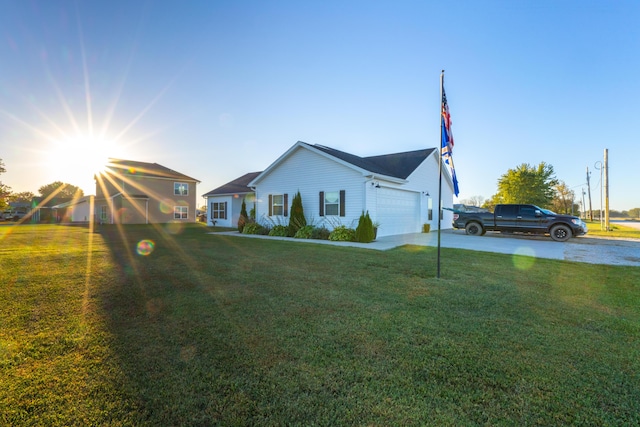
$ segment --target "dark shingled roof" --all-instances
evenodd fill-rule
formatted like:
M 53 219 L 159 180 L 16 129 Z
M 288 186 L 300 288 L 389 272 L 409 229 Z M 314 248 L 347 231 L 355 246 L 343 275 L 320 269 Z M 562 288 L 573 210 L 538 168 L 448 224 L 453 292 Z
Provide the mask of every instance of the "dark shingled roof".
M 140 176 L 171 179 L 184 180 L 199 182 L 200 181 L 156 163 L 150 163 L 135 161 L 110 158 L 105 169 L 120 174 L 135 176 Z
M 250 187 L 249 189 L 248 184 L 262 172 L 252 172 L 246 174 L 203 195 L 203 197 L 215 195 L 232 194 L 239 194 L 251 192 Z
M 374 173 L 405 179 L 436 149 L 433 148 L 384 155 L 365 157 L 361 157 L 320 145 L 305 144 L 358 167 Z

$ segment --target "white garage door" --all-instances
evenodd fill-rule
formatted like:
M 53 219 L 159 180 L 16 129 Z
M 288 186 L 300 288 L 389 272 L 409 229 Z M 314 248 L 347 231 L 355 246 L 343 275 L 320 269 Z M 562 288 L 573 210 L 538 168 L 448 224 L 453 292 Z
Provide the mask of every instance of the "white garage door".
M 377 191 L 377 220 L 380 224 L 378 231 L 378 236 L 411 233 L 419 232 L 421 228 L 420 221 L 420 204 L 419 193 L 381 187 Z

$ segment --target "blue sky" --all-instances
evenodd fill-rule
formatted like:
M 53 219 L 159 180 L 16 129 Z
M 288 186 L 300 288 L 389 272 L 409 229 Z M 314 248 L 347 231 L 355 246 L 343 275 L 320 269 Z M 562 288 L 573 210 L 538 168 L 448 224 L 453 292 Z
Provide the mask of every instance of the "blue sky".
M 493 196 L 499 176 L 521 164 L 551 163 L 558 177 L 580 196 L 586 188 L 586 167 L 590 169 L 594 210 L 600 207 L 600 166 L 605 148 L 609 150 L 610 206 L 617 211 L 640 207 L 640 157 L 637 142 L 640 107 L 640 2 L 634 1 L 257 1 L 110 1 L 0 0 L 0 156 L 8 170 L 0 179 L 15 191 L 37 191 L 40 186 L 59 180 L 82 187 L 86 194 L 95 194 L 91 172 L 93 154 L 159 163 L 200 180 L 199 196 L 247 172 L 263 170 L 298 140 L 330 146 L 362 157 L 438 146 L 440 135 L 439 75 L 443 68 L 456 145 L 453 154 L 462 198 Z

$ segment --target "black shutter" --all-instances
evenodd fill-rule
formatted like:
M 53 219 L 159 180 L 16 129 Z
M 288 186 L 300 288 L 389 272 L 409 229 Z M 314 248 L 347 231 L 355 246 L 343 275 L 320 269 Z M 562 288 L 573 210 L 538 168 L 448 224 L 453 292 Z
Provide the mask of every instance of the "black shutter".
M 285 193 L 284 196 L 284 204 L 283 211 L 284 217 L 287 217 L 288 215 L 288 194 Z
M 340 210 L 339 215 L 342 217 L 346 216 L 345 215 L 345 190 L 340 190 Z
M 268 199 L 268 216 L 272 216 L 272 196 L 273 195 L 269 194 Z
M 319 216 L 322 217 L 324 216 L 324 193 L 325 192 L 321 191 L 319 193 Z

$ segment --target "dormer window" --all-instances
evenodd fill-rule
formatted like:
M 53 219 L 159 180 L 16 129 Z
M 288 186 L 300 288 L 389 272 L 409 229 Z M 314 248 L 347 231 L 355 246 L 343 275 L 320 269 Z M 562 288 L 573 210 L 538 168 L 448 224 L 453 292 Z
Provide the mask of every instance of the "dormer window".
M 189 187 L 187 183 L 175 182 L 174 185 L 174 195 L 179 196 L 188 196 L 188 189 Z

